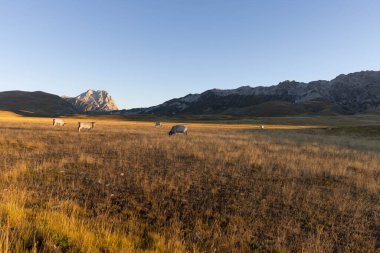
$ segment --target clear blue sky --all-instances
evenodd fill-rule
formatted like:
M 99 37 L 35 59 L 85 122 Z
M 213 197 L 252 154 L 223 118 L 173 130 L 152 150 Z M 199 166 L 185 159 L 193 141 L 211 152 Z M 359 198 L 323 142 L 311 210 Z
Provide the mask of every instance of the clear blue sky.
M 249 1 L 239 0 L 177 0 L 167 1 L 153 0 L 149 1 L 137 0 L 103 1 L 89 0 L 39 1 L 0 0 L 0 90 L 40 90 L 60 95 L 75 96 L 90 88 L 108 90 L 121 108 L 128 108 L 155 105 L 168 99 L 213 88 L 234 88 L 244 85 L 272 85 L 284 80 L 309 81 L 319 79 L 332 79 L 338 74 L 366 70 L 380 70 L 380 1 L 376 0 L 309 0 L 253 0 Z

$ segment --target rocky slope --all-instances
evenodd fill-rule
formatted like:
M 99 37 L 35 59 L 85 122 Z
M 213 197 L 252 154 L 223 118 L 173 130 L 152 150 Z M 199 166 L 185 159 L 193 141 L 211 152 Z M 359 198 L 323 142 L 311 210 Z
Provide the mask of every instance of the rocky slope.
M 119 110 L 115 102 L 112 98 L 107 91 L 101 90 L 95 91 L 91 89 L 85 92 L 74 98 L 64 97 L 64 99 L 70 103 L 80 112 L 106 112 L 110 111 Z
M 349 114 L 365 112 L 380 109 L 380 71 L 363 71 L 344 75 L 340 75 L 330 81 L 314 81 L 309 83 L 305 83 L 293 81 L 286 81 L 282 82 L 277 85 L 268 87 L 255 87 L 245 86 L 235 89 L 226 90 L 214 89 L 206 91 L 200 94 L 190 94 L 184 97 L 170 100 L 160 105 L 137 110 L 141 114 L 157 114 L 161 115 L 184 114 L 242 114 L 262 116 L 274 116 L 308 114 Z
M 34 116 L 54 116 L 72 114 L 77 113 L 77 110 L 69 103 L 60 97 L 56 95 L 51 94 L 39 91 L 35 92 L 17 91 L 6 91 L 4 92 L 0 92 L 0 110 L 12 111 L 20 114 Z

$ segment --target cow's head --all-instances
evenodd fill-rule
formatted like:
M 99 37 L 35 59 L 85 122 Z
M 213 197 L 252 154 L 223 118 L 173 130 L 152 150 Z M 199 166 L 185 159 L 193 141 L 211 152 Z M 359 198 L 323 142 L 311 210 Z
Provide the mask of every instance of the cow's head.
M 168 135 L 170 136 L 174 134 L 175 133 L 171 130 L 172 131 L 169 131 Z

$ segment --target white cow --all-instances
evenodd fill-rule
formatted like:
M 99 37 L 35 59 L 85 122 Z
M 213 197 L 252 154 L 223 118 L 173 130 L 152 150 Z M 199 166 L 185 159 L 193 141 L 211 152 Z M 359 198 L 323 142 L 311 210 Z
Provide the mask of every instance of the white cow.
M 83 130 L 87 130 L 89 131 L 94 128 L 95 124 L 95 122 L 78 122 L 78 132 L 80 132 L 83 128 Z
M 53 119 L 53 126 L 64 126 L 67 124 L 61 119 Z
M 161 122 L 157 121 L 156 123 L 155 121 L 155 126 L 157 127 L 158 126 L 162 126 Z
M 264 125 L 260 125 L 260 129 L 264 129 Z
M 176 125 L 172 127 L 169 133 L 169 136 L 179 133 L 181 133 L 187 135 L 188 128 L 186 126 L 182 125 Z

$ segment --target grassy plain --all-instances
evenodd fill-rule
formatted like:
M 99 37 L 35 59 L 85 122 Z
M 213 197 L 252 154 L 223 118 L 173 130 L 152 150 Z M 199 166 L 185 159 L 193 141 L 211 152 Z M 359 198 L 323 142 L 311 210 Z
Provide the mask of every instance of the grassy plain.
M 0 112 L 0 252 L 261 252 L 379 252 L 380 245 L 380 115 L 343 117 L 299 118 L 268 118 L 245 120 L 205 120 L 171 119 L 175 122 L 188 120 L 189 135 L 169 137 L 167 133 L 172 123 L 165 122 L 163 127 L 154 127 L 152 122 L 142 118 L 112 116 L 67 118 L 68 126 L 53 128 L 51 119 L 23 117 L 7 112 Z M 77 118 L 98 122 L 92 132 L 76 133 Z M 264 122 L 266 129 L 260 130 L 258 126 Z

